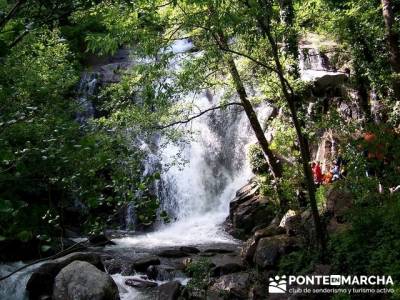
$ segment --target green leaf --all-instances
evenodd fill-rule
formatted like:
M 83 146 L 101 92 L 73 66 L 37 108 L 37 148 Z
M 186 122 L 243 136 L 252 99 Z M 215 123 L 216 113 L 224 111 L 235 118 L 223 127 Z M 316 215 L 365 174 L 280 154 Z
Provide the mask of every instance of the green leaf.
M 22 241 L 27 241 L 31 239 L 32 237 L 32 236 L 31 232 L 30 232 L 26 230 L 22 231 L 17 234 L 17 238 Z
M 50 250 L 51 248 L 51 246 L 47 245 L 42 245 L 41 248 L 41 252 L 46 252 Z

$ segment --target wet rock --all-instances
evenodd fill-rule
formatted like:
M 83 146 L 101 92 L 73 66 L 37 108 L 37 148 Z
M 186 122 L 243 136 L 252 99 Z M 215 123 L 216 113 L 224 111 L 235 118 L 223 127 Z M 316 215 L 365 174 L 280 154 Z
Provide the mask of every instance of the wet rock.
M 77 300 L 116 300 L 120 299 L 117 285 L 116 285 L 111 276 L 101 271 L 97 268 L 89 263 L 82 261 L 74 261 L 65 267 L 59 272 L 54 281 L 54 286 L 52 300 L 68 300 L 72 299 Z
M 181 293 L 181 285 L 179 281 L 173 281 L 163 284 L 158 287 L 158 299 L 161 300 L 177 300 L 179 297 Z
M 199 256 L 206 257 L 212 257 L 216 255 L 216 253 L 212 252 L 202 252 L 198 254 Z
M 115 245 L 115 243 L 113 242 L 107 237 L 103 234 L 98 234 L 100 235 L 92 235 L 88 237 L 90 244 L 98 246 L 113 245 Z
M 212 253 L 221 254 L 232 253 L 235 251 L 231 249 L 214 248 L 208 248 L 210 249 L 206 249 L 205 248 L 204 253 Z
M 179 250 L 184 252 L 192 254 L 196 254 L 200 252 L 200 250 L 198 248 L 189 246 L 183 246 L 179 248 Z
M 129 279 L 125 280 L 125 284 L 132 287 L 137 288 L 153 288 L 158 286 L 159 285 L 155 282 L 141 279 L 131 278 L 133 279 Z
M 149 279 L 156 280 L 164 281 L 167 280 L 172 280 L 174 277 L 176 272 L 175 268 L 172 267 L 167 265 L 152 265 L 147 268 L 146 275 L 147 275 Z
M 54 279 L 61 270 L 68 265 L 74 261 L 84 261 L 89 263 L 97 267 L 100 271 L 104 271 L 104 267 L 102 263 L 101 259 L 99 255 L 94 253 L 77 252 L 65 256 L 48 262 L 42 265 L 35 270 L 32 274 L 27 283 L 26 288 L 29 295 L 29 299 L 34 300 L 39 299 L 43 295 L 51 295 L 54 283 Z
M 299 239 L 285 235 L 277 235 L 279 236 L 266 237 L 259 240 L 253 260 L 256 265 L 264 269 L 272 269 L 276 266 L 279 259 L 281 255 L 286 254 L 293 250 L 297 248 L 299 244 Z
M 222 276 L 216 279 L 215 283 L 210 287 L 210 291 L 217 294 L 221 294 L 226 295 L 227 299 L 247 299 L 249 289 L 251 281 L 249 273 L 243 272 L 234 273 Z
M 118 274 L 123 272 L 123 262 L 119 260 L 112 258 L 109 259 L 105 260 L 104 259 L 103 263 L 107 273 L 112 275 L 114 274 Z
M 159 253 L 158 254 L 159 257 L 174 258 L 180 258 L 189 256 L 189 253 L 186 252 L 179 249 L 166 249 L 168 250 L 164 250 Z
M 135 270 L 141 272 L 145 272 L 150 265 L 160 265 L 160 259 L 156 256 L 149 256 L 145 257 L 135 260 L 132 265 L 134 269 Z
M 242 264 L 234 263 L 228 263 L 224 264 L 218 265 L 212 269 L 212 275 L 216 277 L 233 273 L 239 272 L 244 270 L 245 269 L 243 265 Z

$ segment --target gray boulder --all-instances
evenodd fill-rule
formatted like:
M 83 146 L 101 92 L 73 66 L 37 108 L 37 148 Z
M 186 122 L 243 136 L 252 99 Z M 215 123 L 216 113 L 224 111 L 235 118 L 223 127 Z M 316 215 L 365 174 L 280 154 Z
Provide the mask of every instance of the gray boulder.
M 251 234 L 254 228 L 262 224 L 269 224 L 275 216 L 273 203 L 267 198 L 259 194 L 259 187 L 256 182 L 252 181 L 237 192 L 236 197 L 230 202 L 230 209 L 229 220 L 231 223 L 231 234 L 237 238 L 248 238 Z
M 100 271 L 104 271 L 104 268 L 101 259 L 99 255 L 94 253 L 76 252 L 54 260 L 48 262 L 42 265 L 33 272 L 30 278 L 27 283 L 26 288 L 29 295 L 29 299 L 34 300 L 38 299 L 43 296 L 47 296 L 52 294 L 54 280 L 57 275 L 61 270 L 72 262 L 78 260 L 87 262 L 97 267 Z
M 157 256 L 148 256 L 135 260 L 137 261 L 134 261 L 132 266 L 134 270 L 141 272 L 145 272 L 150 265 L 160 265 L 161 261 L 160 260 Z
M 161 300 L 177 300 L 179 297 L 181 293 L 181 285 L 179 281 L 173 281 L 163 284 L 158 287 L 158 299 Z
M 249 273 L 243 272 L 234 273 L 222 276 L 217 279 L 211 287 L 210 291 L 215 294 L 221 294 L 226 295 L 227 299 L 247 299 L 248 294 L 251 281 Z
M 286 254 L 298 247 L 299 242 L 297 238 L 284 235 L 278 235 L 276 236 L 266 237 L 259 240 L 253 259 L 255 264 L 263 269 L 272 269 L 276 266 L 279 259 L 281 255 Z
M 56 277 L 54 283 L 52 300 L 120 300 L 119 295 L 118 288 L 111 276 L 101 271 L 89 263 L 82 261 L 74 261 L 60 271 Z

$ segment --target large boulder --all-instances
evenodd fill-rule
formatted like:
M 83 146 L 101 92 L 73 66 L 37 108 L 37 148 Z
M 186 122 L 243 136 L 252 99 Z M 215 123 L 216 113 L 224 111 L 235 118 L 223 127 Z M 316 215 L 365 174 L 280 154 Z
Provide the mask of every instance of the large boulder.
M 299 246 L 299 239 L 285 235 L 278 235 L 276 236 L 266 237 L 259 240 L 253 259 L 254 263 L 258 266 L 263 269 L 274 269 L 276 266 L 281 255 L 286 254 L 295 249 Z
M 254 181 L 251 182 L 238 191 L 235 198 L 231 201 L 229 219 L 232 225 L 231 234 L 237 238 L 248 238 L 251 234 L 254 228 L 260 225 L 266 225 L 270 223 L 274 217 L 274 206 L 271 201 L 270 201 L 259 193 L 259 185 Z
M 104 267 L 102 263 L 101 259 L 99 255 L 94 253 L 76 252 L 65 256 L 51 261 L 42 265 L 33 272 L 30 278 L 27 283 L 26 288 L 29 295 L 29 299 L 34 300 L 38 299 L 43 296 L 47 296 L 52 294 L 54 280 L 57 275 L 61 270 L 72 262 L 78 260 L 87 262 L 93 265 L 99 269 L 99 270 L 104 271 Z
M 216 294 L 221 294 L 225 295 L 229 299 L 247 299 L 251 280 L 249 273 L 243 272 L 234 273 L 222 276 L 216 279 L 214 283 L 210 288 L 210 292 Z
M 158 288 L 158 299 L 161 300 L 177 300 L 179 297 L 181 293 L 181 285 L 179 281 L 172 281 L 161 285 Z
M 119 295 L 118 288 L 111 276 L 101 271 L 90 263 L 82 261 L 74 261 L 62 269 L 55 278 L 52 299 L 57 300 L 120 300 Z
M 332 72 L 333 73 L 324 74 L 320 77 L 315 79 L 314 83 L 314 87 L 313 91 L 315 95 L 324 95 L 328 89 L 332 89 L 337 88 L 342 85 L 346 82 L 348 81 L 348 77 L 346 74 L 337 72 L 336 73 Z
M 132 266 L 135 271 L 144 272 L 146 271 L 149 266 L 154 265 L 160 265 L 161 263 L 160 259 L 156 256 L 147 256 L 142 258 L 141 258 L 134 261 Z

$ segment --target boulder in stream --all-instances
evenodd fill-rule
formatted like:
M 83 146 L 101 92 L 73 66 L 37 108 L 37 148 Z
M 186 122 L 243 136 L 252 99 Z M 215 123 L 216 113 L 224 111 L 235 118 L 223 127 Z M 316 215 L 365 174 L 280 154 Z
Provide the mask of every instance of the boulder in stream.
M 181 285 L 179 281 L 173 281 L 160 285 L 158 288 L 158 300 L 177 300 L 179 297 L 181 293 Z
M 95 253 L 83 252 L 76 252 L 54 260 L 45 263 L 36 269 L 32 274 L 26 285 L 26 289 L 29 295 L 29 299 L 34 300 L 38 299 L 44 295 L 51 295 L 53 287 L 54 280 L 57 275 L 61 270 L 72 262 L 77 260 L 82 261 L 89 263 L 94 266 L 101 271 L 104 271 L 104 268 L 101 259 L 99 255 Z
M 157 256 L 147 256 L 142 258 L 141 258 L 134 261 L 132 265 L 132 266 L 135 271 L 144 272 L 145 272 L 150 265 L 160 265 L 161 261 L 160 260 Z
M 54 281 L 53 295 L 51 299 L 56 300 L 119 300 L 119 294 L 117 285 L 110 276 L 89 263 L 82 261 L 74 261 L 60 271 Z

